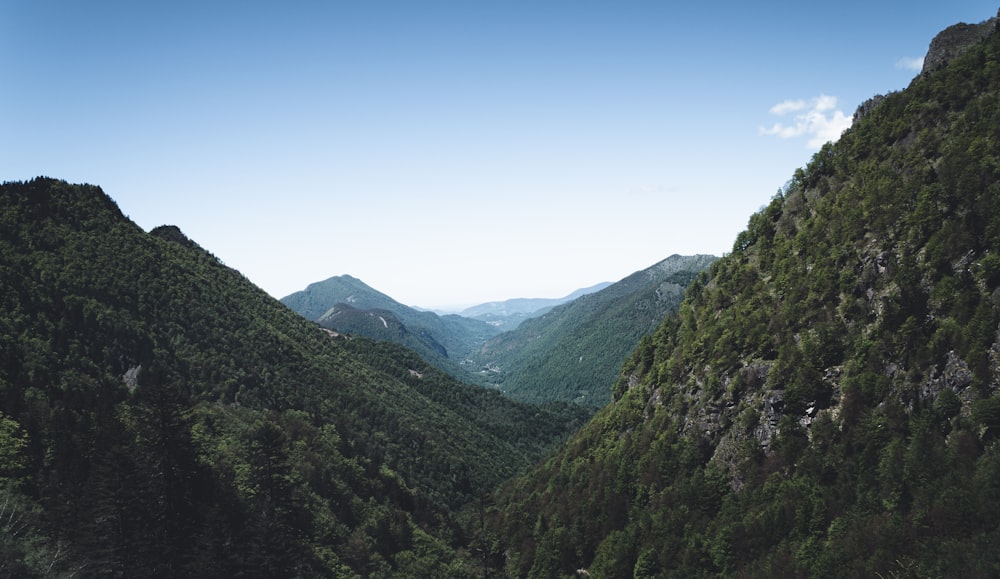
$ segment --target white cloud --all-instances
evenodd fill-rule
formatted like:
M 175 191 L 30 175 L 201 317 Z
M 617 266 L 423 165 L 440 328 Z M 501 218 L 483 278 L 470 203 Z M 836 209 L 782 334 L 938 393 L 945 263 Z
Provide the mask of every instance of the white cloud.
M 787 100 L 772 107 L 769 112 L 778 116 L 782 116 L 790 112 L 794 112 L 806 108 L 807 104 L 805 100 Z
M 815 105 L 814 109 L 817 111 L 825 111 L 835 109 L 837 104 L 837 97 L 834 97 L 826 95 L 821 95 L 815 99 Z
M 777 122 L 770 127 L 760 127 L 759 132 L 763 135 L 775 136 L 785 139 L 803 137 L 808 137 L 807 147 L 817 149 L 829 141 L 836 141 L 845 130 L 850 127 L 853 119 L 837 108 L 837 98 L 829 95 L 822 95 L 808 100 L 787 100 L 772 107 L 769 113 L 781 117 L 794 113 L 790 123 Z
M 903 57 L 898 60 L 895 65 L 895 68 L 900 69 L 918 72 L 922 70 L 924 61 L 923 57 L 916 58 L 912 57 Z

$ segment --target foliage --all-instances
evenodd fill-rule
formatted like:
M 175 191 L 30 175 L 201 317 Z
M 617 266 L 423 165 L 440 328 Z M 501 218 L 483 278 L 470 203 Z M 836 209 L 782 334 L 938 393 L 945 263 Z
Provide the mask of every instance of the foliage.
M 489 323 L 459 315 L 439 315 L 405 306 L 348 275 L 337 276 L 309 285 L 306 289 L 282 298 L 282 302 L 303 316 L 337 332 L 396 343 L 416 352 L 428 363 L 462 381 L 495 388 L 515 399 L 539 404 L 573 403 L 591 413 L 610 399 L 610 386 L 617 377 L 622 364 L 642 336 L 654 330 L 663 316 L 677 308 L 690 281 L 716 258 L 710 256 L 672 257 L 599 290 L 564 300 L 512 300 L 503 303 L 511 308 L 526 307 L 532 303 L 565 302 L 521 317 L 511 330 L 500 332 L 509 321 Z M 485 304 L 478 309 L 485 310 L 501 304 Z
M 542 315 L 522 322 L 517 328 L 489 340 L 473 359 L 490 385 L 500 389 L 513 398 L 538 403 L 555 401 L 570 402 L 595 410 L 609 401 L 613 384 L 624 362 L 643 336 L 653 331 L 667 313 L 676 311 L 690 282 L 716 258 L 710 256 L 673 256 L 651 267 L 633 274 L 597 292 L 581 296 Z
M 572 408 L 539 408 L 513 402 L 493 392 L 460 384 L 404 349 L 359 338 L 336 337 L 277 302 L 170 226 L 145 233 L 122 215 L 113 201 L 96 187 L 40 178 L 0 186 L 0 499 L 4 527 L 0 547 L 0 573 L 9 576 L 336 576 L 473 576 L 480 564 L 470 553 L 483 534 L 463 529 L 461 508 L 535 460 L 580 422 Z
M 488 527 L 498 538 L 494 564 L 514 576 L 568 576 L 581 567 L 603 576 L 991 576 L 1000 573 L 1000 560 L 993 546 L 1000 537 L 1000 450 L 995 439 L 1000 423 L 1000 338 L 1000 287 L 1000 35 L 993 35 L 938 72 L 916 78 L 907 90 L 887 96 L 834 144 L 827 144 L 766 207 L 752 217 L 731 252 L 689 287 L 684 304 L 632 353 L 615 387 L 613 400 L 558 453 L 498 492 Z
M 469 356 L 487 340 L 500 332 L 496 326 L 480 320 L 456 315 L 440 316 L 432 312 L 418 310 L 404 305 L 366 285 L 361 281 L 346 274 L 311 284 L 304 290 L 282 298 L 282 303 L 309 319 L 336 331 L 400 344 L 416 352 L 429 363 L 464 382 L 475 383 L 475 375 L 466 364 Z

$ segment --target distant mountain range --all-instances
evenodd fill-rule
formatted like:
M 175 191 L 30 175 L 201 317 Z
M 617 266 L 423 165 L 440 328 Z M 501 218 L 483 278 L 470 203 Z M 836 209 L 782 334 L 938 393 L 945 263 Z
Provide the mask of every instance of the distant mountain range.
M 718 258 L 707 255 L 684 256 L 675 255 L 593 293 L 588 292 L 539 316 L 526 320 L 515 329 L 490 339 L 473 357 L 483 378 L 477 382 L 499 388 L 511 397 L 532 402 L 565 401 L 596 408 L 608 402 L 611 396 L 610 386 L 617 377 L 623 362 L 644 335 L 654 330 L 666 315 L 675 311 L 683 298 L 686 286 Z
M 398 343 L 415 351 L 431 364 L 466 382 L 472 382 L 471 366 L 462 366 L 465 361 L 490 338 L 502 331 L 494 325 L 455 314 L 442 315 L 409 307 L 372 288 L 360 280 L 349 275 L 341 275 L 311 284 L 306 289 L 282 298 L 281 302 L 304 317 L 332 330 Z
M 503 301 L 489 302 L 467 308 L 458 313 L 462 316 L 480 320 L 488 323 L 504 331 L 513 330 L 524 320 L 542 315 L 556 306 L 572 301 L 582 296 L 599 291 L 609 286 L 613 282 L 603 282 L 593 286 L 577 290 L 562 298 L 516 298 Z
M 281 299 L 291 309 L 331 330 L 397 343 L 412 349 L 430 363 L 461 380 L 502 390 L 513 398 L 534 402 L 570 402 L 594 409 L 610 400 L 611 387 L 625 358 L 643 335 L 653 330 L 665 314 L 676 310 L 688 283 L 716 258 L 709 256 L 674 256 L 614 283 L 606 282 L 576 291 L 560 299 L 515 299 L 472 306 L 457 314 L 440 315 L 406 306 L 349 275 L 335 276 Z
M 7 577 L 538 577 L 1000 577 L 1000 102 L 1000 34 L 993 18 L 981 25 L 952 27 L 934 39 L 925 70 L 906 89 L 865 103 L 844 135 L 824 147 L 755 215 L 724 257 L 676 257 L 559 306 L 505 334 L 482 320 L 415 312 L 345 275 L 285 298 L 312 320 L 360 329 L 353 335 L 318 326 L 270 297 L 173 227 L 140 230 L 99 188 L 45 178 L 0 184 L 0 575 Z M 592 404 L 606 378 L 596 360 L 633 339 L 638 341 L 610 384 L 610 400 L 582 426 L 579 405 L 521 403 L 490 389 L 461 384 L 406 347 L 360 335 L 360 330 L 403 337 L 520 397 Z
M 507 330 L 515 328 L 526 319 L 543 314 L 556 306 L 609 286 L 608 282 L 575 291 L 564 298 L 520 298 L 483 304 L 465 309 L 461 314 L 442 314 L 406 306 L 351 275 L 339 275 L 309 285 L 306 289 L 284 297 L 280 301 L 304 317 L 332 330 L 396 343 L 411 349 L 440 369 L 465 382 L 481 384 L 488 381 L 473 358 L 487 340 Z

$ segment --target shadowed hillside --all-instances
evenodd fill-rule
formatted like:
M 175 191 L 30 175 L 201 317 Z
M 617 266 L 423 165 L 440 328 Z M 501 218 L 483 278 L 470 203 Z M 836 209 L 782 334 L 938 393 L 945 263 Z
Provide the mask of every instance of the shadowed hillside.
M 0 186 L 0 522 L 0 572 L 6 576 L 250 576 L 474 576 L 479 566 L 467 549 L 476 536 L 461 529 L 455 516 L 459 508 L 532 462 L 576 424 L 573 416 L 513 403 L 497 393 L 459 384 L 400 347 L 334 335 L 287 309 L 170 226 L 144 233 L 98 188 L 41 178 Z

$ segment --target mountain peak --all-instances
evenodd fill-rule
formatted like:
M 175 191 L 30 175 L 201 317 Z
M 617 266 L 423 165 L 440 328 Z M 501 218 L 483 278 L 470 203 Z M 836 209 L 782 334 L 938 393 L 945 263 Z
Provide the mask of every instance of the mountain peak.
M 175 225 L 162 225 L 150 230 L 150 235 L 178 244 L 189 249 L 202 249 L 198 244 L 185 235 L 179 227 Z
M 932 40 L 925 58 L 921 74 L 925 75 L 942 68 L 949 62 L 962 54 L 972 46 L 977 43 L 996 30 L 998 17 L 994 17 L 977 24 L 958 23 L 947 28 L 936 35 Z
M 715 256 L 704 254 L 685 256 L 675 254 L 663 260 L 644 270 L 646 274 L 652 277 L 658 275 L 668 275 L 683 271 L 700 271 L 719 258 Z
M 175 226 L 159 227 L 149 234 L 123 216 L 98 187 L 40 179 L 0 184 L 0 393 L 0 498 L 4 511 L 1 560 L 6 576 L 30 577 L 74 575 L 169 576 L 451 576 L 445 570 L 472 550 L 458 533 L 460 508 L 538 458 L 576 422 L 571 408 L 554 412 L 513 402 L 494 392 L 461 384 L 434 370 L 403 348 L 362 339 L 337 340 L 280 304 L 233 269 L 207 259 L 207 252 L 176 249 L 193 243 Z M 394 322 L 384 313 L 372 317 L 385 330 Z

